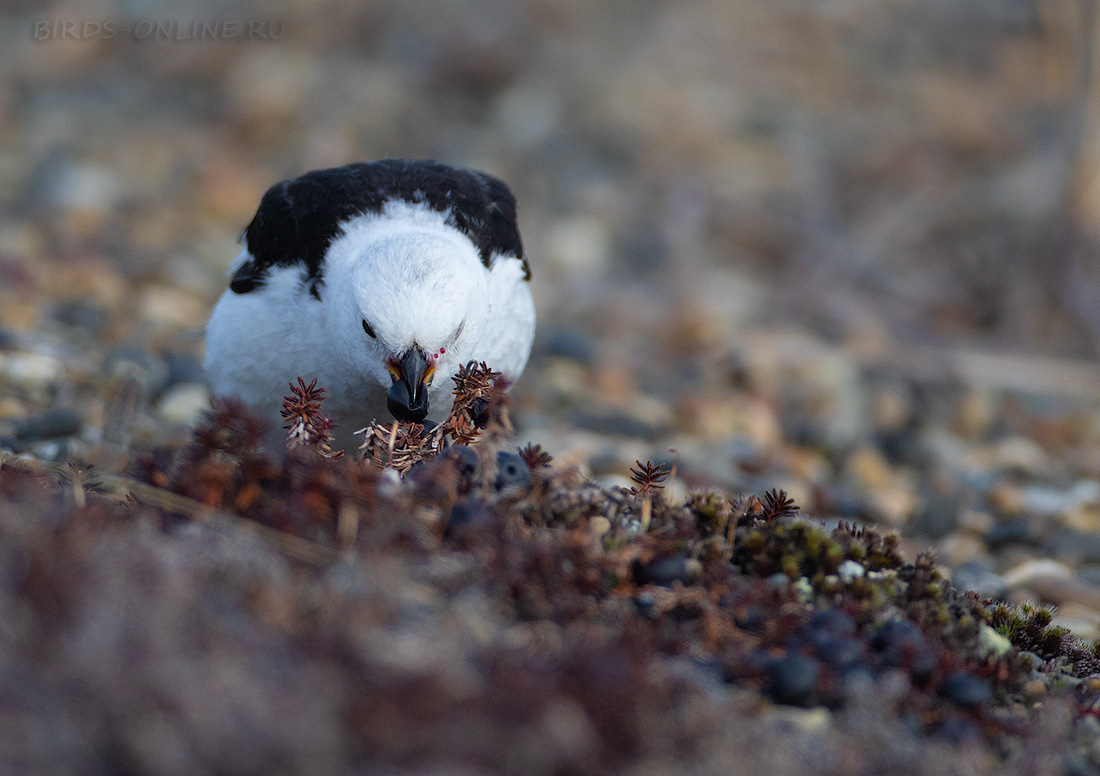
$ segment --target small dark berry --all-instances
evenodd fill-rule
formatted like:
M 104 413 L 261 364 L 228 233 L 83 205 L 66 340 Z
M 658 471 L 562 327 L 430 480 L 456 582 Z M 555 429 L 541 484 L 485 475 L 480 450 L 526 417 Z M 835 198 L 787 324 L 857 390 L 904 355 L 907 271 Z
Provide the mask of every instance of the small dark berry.
M 530 486 L 531 480 L 531 472 L 526 462 L 518 454 L 502 451 L 497 455 L 497 475 L 494 486 L 497 491 L 507 489 L 524 489 Z
M 993 701 L 993 691 L 986 681 L 973 674 L 962 672 L 956 672 L 947 678 L 940 690 L 943 697 L 960 706 L 974 708 L 986 705 Z
M 458 537 L 466 535 L 471 532 L 490 523 L 492 518 L 491 512 L 484 502 L 474 499 L 467 499 L 458 502 L 452 507 L 447 525 L 444 534 L 449 537 Z
M 836 635 L 850 636 L 856 633 L 856 625 L 854 620 L 844 612 L 836 610 L 824 610 L 815 613 L 809 622 L 809 629 L 816 631 L 822 631 Z
M 464 477 L 472 477 L 477 467 L 477 454 L 473 449 L 465 445 L 452 445 L 443 452 L 441 457 L 452 462 L 459 474 Z
M 767 688 L 768 695 L 778 703 L 802 706 L 809 705 L 819 674 L 819 667 L 813 659 L 800 653 L 792 653 L 770 664 L 768 669 L 769 677 Z
M 690 584 L 698 577 L 699 569 L 698 561 L 694 561 L 684 556 L 677 555 L 643 563 L 637 560 L 632 563 L 632 575 L 636 585 L 654 584 L 666 587 L 672 587 L 673 583 L 679 581 L 686 585 Z

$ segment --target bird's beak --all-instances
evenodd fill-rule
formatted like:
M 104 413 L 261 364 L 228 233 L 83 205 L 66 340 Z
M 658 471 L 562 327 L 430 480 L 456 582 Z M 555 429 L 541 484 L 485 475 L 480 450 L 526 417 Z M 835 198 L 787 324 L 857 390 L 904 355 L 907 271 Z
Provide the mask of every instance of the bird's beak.
M 420 422 L 426 417 L 429 407 L 428 390 L 434 370 L 434 365 L 420 347 L 415 345 L 403 354 L 390 357 L 387 366 L 394 381 L 387 393 L 387 407 L 396 420 L 408 422 Z

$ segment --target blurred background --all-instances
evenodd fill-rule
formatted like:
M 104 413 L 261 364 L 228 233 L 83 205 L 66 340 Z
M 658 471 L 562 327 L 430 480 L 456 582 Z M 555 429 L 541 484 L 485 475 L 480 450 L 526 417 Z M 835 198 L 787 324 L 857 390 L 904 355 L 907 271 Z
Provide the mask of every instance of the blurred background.
M 937 548 L 946 564 L 998 575 L 1050 554 L 1100 582 L 1100 543 L 1082 544 L 1100 528 L 1100 177 L 1095 2 L 1068 0 L 487 0 L 476 2 L 26 2 L 6 0 L 0 15 L 0 430 L 17 449 L 51 438 L 41 413 L 66 408 L 77 451 L 111 436 L 120 363 L 143 371 L 146 396 L 129 426 L 137 444 L 173 438 L 203 407 L 201 332 L 243 230 L 267 186 L 310 169 L 384 157 L 427 157 L 495 172 L 515 189 L 541 322 L 531 365 L 515 390 L 520 436 L 613 485 L 637 458 L 677 464 L 677 489 L 705 483 L 737 490 L 784 485 L 812 515 L 882 522 Z
M 862 328 L 915 343 L 967 341 L 1000 349 L 1092 356 L 1100 330 L 1093 242 L 1100 216 L 1093 66 L 1094 4 L 1085 0 L 907 0 L 611 2 L 558 1 L 418 3 L 14 2 L 5 3 L 2 114 L 5 262 L 101 263 L 142 285 L 131 303 L 148 308 L 156 282 L 191 292 L 171 317 L 199 326 L 239 233 L 268 184 L 309 169 L 386 156 L 429 157 L 485 168 L 507 179 L 517 192 L 544 318 L 566 320 L 625 290 L 682 295 L 681 303 L 733 308 L 729 323 L 760 314 L 753 303 L 840 340 Z

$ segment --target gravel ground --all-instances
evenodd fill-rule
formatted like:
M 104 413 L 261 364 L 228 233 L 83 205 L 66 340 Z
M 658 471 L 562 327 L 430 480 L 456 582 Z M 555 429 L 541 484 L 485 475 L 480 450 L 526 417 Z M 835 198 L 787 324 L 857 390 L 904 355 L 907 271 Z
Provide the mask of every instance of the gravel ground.
M 182 445 L 210 402 L 201 367 L 202 329 L 244 227 L 267 185 L 308 169 L 388 156 L 427 157 L 489 169 L 514 186 L 533 275 L 540 325 L 530 366 L 513 391 L 517 442 L 536 444 L 601 487 L 628 486 L 635 461 L 666 463 L 675 471 L 664 493 L 672 505 L 700 487 L 736 494 L 783 488 L 810 518 L 897 530 L 906 559 L 930 548 L 955 586 L 1014 604 L 1054 604 L 1057 624 L 1090 643 L 1100 636 L 1100 262 L 1100 166 L 1092 60 L 1094 5 L 1042 1 L 897 3 L 868 0 L 822 4 L 697 0 L 682 3 L 474 2 L 439 4 L 284 2 L 264 6 L 149 3 L 13 3 L 0 15 L 0 367 L 0 446 L 10 454 L 128 473 L 143 451 Z M 308 744 L 268 733 L 268 756 L 216 772 L 246 772 L 308 752 Z M 145 536 L 139 554 L 188 578 L 209 573 Z M 578 737 L 575 707 L 550 711 L 545 736 Z M 326 729 L 332 705 L 295 708 L 304 729 Z M 331 764 L 287 765 L 285 772 L 338 772 L 339 748 L 320 743 Z M 104 595 L 122 596 L 141 572 L 132 558 Z M 1100 768 L 1100 726 L 1073 767 Z M 286 574 L 272 586 L 294 587 L 293 573 L 278 558 L 256 574 Z M 583 772 L 603 766 L 563 760 L 546 772 Z M 94 683 L 86 652 L 66 669 Z M 868 697 L 843 725 L 876 714 Z M 736 696 L 722 713 L 744 715 L 750 703 Z M 232 763 L 228 744 L 204 762 Z M 325 684 L 304 669 L 288 681 Z M 415 631 L 430 642 L 439 623 Z

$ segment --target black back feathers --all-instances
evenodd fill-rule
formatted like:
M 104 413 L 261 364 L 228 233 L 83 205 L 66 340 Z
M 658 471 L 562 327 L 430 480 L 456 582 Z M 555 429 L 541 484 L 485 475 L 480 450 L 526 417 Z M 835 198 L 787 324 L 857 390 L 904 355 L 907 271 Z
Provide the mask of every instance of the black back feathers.
M 507 185 L 496 177 L 476 170 L 449 166 L 438 162 L 388 159 L 315 171 L 276 184 L 267 191 L 245 233 L 245 244 L 253 259 L 241 266 L 229 285 L 235 293 L 246 293 L 262 285 L 269 268 L 303 265 L 313 295 L 319 297 L 322 263 L 327 248 L 348 219 L 363 214 L 380 212 L 387 201 L 396 200 L 425 204 L 433 210 L 448 214 L 447 223 L 466 235 L 478 250 L 482 263 L 489 268 L 494 253 L 521 259 L 527 280 L 531 277 L 517 227 L 515 199 Z

